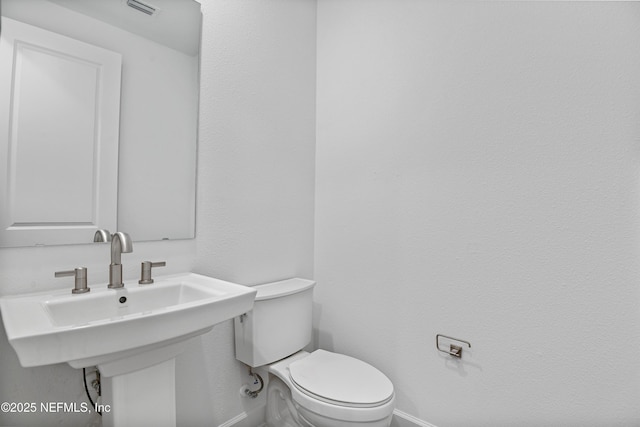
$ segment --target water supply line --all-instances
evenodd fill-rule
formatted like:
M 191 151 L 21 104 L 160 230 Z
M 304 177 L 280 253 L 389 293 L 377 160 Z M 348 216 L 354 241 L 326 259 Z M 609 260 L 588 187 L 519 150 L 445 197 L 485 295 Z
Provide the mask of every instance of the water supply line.
M 98 400 L 101 396 L 101 391 L 100 372 L 96 369 L 94 373 L 96 377 L 91 383 L 92 387 L 96 390 L 98 396 Z M 83 378 L 86 395 L 92 406 L 92 408 L 97 408 L 97 406 L 93 401 L 89 392 L 87 384 L 87 378 L 86 368 L 83 368 Z M 102 416 L 102 411 L 97 411 L 100 416 Z M 98 403 L 98 401 L 95 402 Z
M 264 386 L 264 382 L 261 376 L 257 373 L 253 372 L 252 367 L 248 367 L 249 369 L 249 375 L 254 378 L 254 384 L 260 383 L 259 389 L 251 391 L 248 386 L 243 386 L 243 391 L 245 396 L 249 397 L 254 399 L 258 397 L 259 393 L 263 390 Z

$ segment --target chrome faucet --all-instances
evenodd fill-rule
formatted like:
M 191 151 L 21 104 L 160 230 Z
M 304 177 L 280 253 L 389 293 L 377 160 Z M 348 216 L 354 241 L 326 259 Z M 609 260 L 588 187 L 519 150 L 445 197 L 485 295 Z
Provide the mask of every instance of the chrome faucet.
M 121 253 L 130 253 L 133 251 L 133 247 L 131 239 L 127 233 L 121 232 L 116 232 L 111 237 L 111 262 L 109 268 L 109 281 L 108 288 L 120 288 L 124 287 L 122 279 L 122 274 Z

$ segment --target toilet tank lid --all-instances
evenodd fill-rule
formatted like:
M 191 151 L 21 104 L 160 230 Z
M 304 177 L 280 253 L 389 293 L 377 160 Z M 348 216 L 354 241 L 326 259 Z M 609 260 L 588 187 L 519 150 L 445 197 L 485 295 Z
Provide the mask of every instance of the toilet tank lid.
M 255 286 L 253 288 L 257 290 L 255 301 L 266 300 L 285 296 L 301 292 L 314 287 L 316 283 L 315 281 L 298 278 L 293 278 L 284 280 Z

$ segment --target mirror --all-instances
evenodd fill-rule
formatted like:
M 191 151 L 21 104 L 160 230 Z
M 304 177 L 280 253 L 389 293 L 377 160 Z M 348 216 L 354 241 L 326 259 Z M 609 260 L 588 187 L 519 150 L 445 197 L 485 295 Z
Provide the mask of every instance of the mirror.
M 96 229 L 124 230 L 136 241 L 186 239 L 195 237 L 195 200 L 199 80 L 199 58 L 202 15 L 199 2 L 189 0 L 0 0 L 2 20 L 0 53 L 7 50 L 7 39 L 24 51 L 10 54 L 20 63 L 0 71 L 0 143 L 0 175 L 4 176 L 0 218 L 0 247 L 91 243 Z M 18 29 L 48 42 L 61 36 L 60 43 L 71 50 L 53 57 L 48 46 L 29 49 L 35 43 L 14 41 L 10 24 L 16 21 Z M 120 70 L 108 84 L 101 81 L 116 65 L 103 65 L 102 60 L 116 62 L 120 56 Z M 92 54 L 76 54 L 75 43 L 82 53 L 85 45 L 98 52 L 95 60 Z M 104 118 L 107 104 L 116 106 L 116 111 L 105 115 L 115 119 L 115 125 Z M 55 80 L 55 84 L 43 91 L 47 80 Z M 107 151 L 108 144 L 116 147 L 114 152 Z M 16 89 L 15 81 L 21 81 L 23 87 Z M 16 78 L 19 66 L 23 74 Z

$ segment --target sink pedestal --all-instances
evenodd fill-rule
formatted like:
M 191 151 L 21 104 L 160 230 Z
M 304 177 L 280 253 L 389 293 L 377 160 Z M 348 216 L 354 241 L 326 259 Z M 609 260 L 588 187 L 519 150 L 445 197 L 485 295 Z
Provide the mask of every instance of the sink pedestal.
M 126 427 L 133 426 L 176 427 L 175 372 L 175 357 L 183 351 L 189 340 L 182 340 L 116 360 L 107 359 L 101 363 L 96 363 L 102 378 L 102 421 L 103 427 Z
M 175 380 L 175 359 L 173 358 L 153 366 L 129 373 L 102 378 L 103 405 L 102 416 L 103 427 L 139 426 L 176 427 Z

